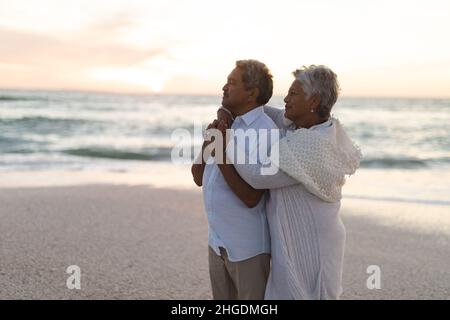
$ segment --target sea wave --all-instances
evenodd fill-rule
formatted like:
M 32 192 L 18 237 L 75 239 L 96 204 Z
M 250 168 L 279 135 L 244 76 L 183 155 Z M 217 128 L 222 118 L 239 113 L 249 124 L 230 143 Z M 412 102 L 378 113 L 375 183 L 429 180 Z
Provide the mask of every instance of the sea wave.
M 152 161 L 159 160 L 170 161 L 173 148 L 169 147 L 148 148 L 143 150 L 123 150 L 114 148 L 102 147 L 84 147 L 82 148 L 67 149 L 62 151 L 63 154 L 81 157 L 100 158 L 122 160 L 129 160 Z M 446 157 L 429 159 L 397 158 L 387 158 L 372 158 L 364 159 L 361 163 L 361 168 L 373 168 L 396 169 L 420 169 L 433 167 L 434 165 L 443 163 L 450 164 L 450 158 Z M 192 147 L 191 155 L 194 155 Z
M 38 116 L 24 116 L 26 117 L 12 118 L 0 118 L 0 124 L 16 124 L 20 125 L 22 124 L 26 125 L 35 124 L 47 124 L 66 123 L 66 124 L 70 123 L 77 124 L 101 122 L 97 120 L 93 120 L 78 118 L 58 118 Z
M 0 118 L 0 132 L 8 132 L 9 136 L 14 135 L 20 137 L 27 134 L 41 135 L 43 137 L 50 135 L 54 135 L 62 137 L 88 132 L 94 136 L 101 136 L 104 128 L 109 126 L 109 123 L 102 122 L 97 120 L 84 119 L 78 118 L 55 118 L 39 116 L 24 116 L 26 117 L 14 118 Z
M 67 149 L 62 151 L 62 153 L 69 155 L 81 157 L 96 158 L 112 159 L 121 160 L 135 160 L 146 161 L 165 160 L 170 159 L 172 148 L 154 148 L 147 150 L 139 151 L 121 150 L 112 148 L 98 147 L 87 147 L 85 148 L 81 148 Z
M 12 101 L 49 101 L 49 99 L 44 97 L 23 96 L 16 96 L 0 95 L 0 102 L 3 101 L 7 101 L 5 102 Z
M 410 169 L 416 169 L 427 168 L 432 166 L 436 164 L 450 163 L 450 158 L 446 157 L 426 159 L 408 158 L 401 158 L 385 157 L 383 158 L 366 158 L 361 161 L 361 167 L 366 168 L 387 168 Z
M 129 160 L 154 161 L 171 161 L 171 151 L 174 129 L 184 129 L 189 132 L 192 141 L 185 144 L 200 144 L 202 139 L 196 123 L 201 123 L 204 128 L 215 115 L 215 106 L 221 97 L 183 96 L 140 96 L 113 94 L 77 92 L 22 91 L 0 91 L 0 167 L 22 163 L 33 163 L 38 155 L 40 162 L 58 166 L 60 158 L 83 166 L 92 163 L 104 165 L 103 159 L 115 159 L 125 163 Z M 371 168 L 417 170 L 450 167 L 450 133 L 445 125 L 449 119 L 450 100 L 410 99 L 370 99 L 342 98 L 336 107 L 336 115 L 345 125 L 349 135 L 360 145 L 365 156 L 361 164 L 363 168 Z M 271 105 L 283 105 L 282 97 L 276 97 Z
M 20 143 L 28 142 L 28 140 L 26 140 L 20 137 L 10 137 L 1 135 L 1 132 L 0 134 L 0 146 L 3 145 L 10 145 Z

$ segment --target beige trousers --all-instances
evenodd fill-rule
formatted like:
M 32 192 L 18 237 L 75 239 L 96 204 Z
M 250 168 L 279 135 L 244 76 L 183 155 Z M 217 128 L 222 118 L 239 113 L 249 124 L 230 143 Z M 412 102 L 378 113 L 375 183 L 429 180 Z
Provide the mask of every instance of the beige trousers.
M 221 256 L 218 256 L 213 249 L 209 246 L 209 268 L 213 297 L 216 300 L 263 300 L 267 281 L 270 269 L 270 254 L 261 254 L 243 261 L 233 262 L 229 261 L 226 250 L 221 247 L 220 250 Z

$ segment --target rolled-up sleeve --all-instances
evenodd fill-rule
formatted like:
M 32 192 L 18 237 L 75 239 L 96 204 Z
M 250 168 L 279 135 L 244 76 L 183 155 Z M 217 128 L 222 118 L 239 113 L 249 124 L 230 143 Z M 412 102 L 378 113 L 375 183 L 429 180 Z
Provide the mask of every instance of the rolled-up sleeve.
M 239 118 L 233 123 L 230 141 L 226 148 L 227 161 L 233 165 L 241 177 L 250 185 L 256 189 L 271 189 L 284 187 L 298 184 L 299 182 L 282 171 L 271 160 L 271 155 L 272 145 L 277 145 L 280 137 L 280 131 L 276 124 L 281 124 L 284 117 L 284 112 L 280 109 L 265 106 L 261 111 L 263 114 L 249 126 Z M 266 112 L 270 114 L 264 114 Z
M 235 151 L 240 147 L 233 145 L 227 147 L 227 157 L 229 162 L 233 164 L 236 170 L 245 181 L 255 189 L 271 189 L 284 187 L 298 184 L 299 182 L 285 173 L 273 164 L 268 155 L 264 155 L 258 154 L 256 163 L 252 164 L 247 162 L 243 163 L 238 162 Z M 243 154 L 251 154 L 257 151 L 258 146 L 257 142 L 245 147 L 249 149 L 240 151 Z M 269 155 L 272 147 L 269 147 Z M 278 144 L 278 141 L 273 142 Z
M 256 189 L 272 189 L 290 186 L 293 185 L 298 184 L 299 182 L 285 173 L 281 170 L 275 167 L 276 173 L 272 175 L 262 173 L 263 166 L 260 164 L 234 164 L 234 166 L 241 177 L 251 186 Z

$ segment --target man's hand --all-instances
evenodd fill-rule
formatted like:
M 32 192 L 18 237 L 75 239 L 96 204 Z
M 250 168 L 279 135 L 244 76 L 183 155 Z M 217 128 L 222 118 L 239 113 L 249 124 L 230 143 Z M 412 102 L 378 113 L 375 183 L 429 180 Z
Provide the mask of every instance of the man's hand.
M 205 139 L 209 129 L 216 129 L 219 120 L 215 120 L 209 124 L 205 132 L 204 139 L 202 146 L 201 152 L 198 156 L 196 160 L 200 158 L 200 161 L 194 161 L 194 162 L 191 168 L 191 172 L 193 176 L 194 181 L 198 186 L 202 186 L 203 175 L 206 163 L 208 157 L 207 155 L 210 151 L 210 144 L 215 141 L 213 136 L 211 136 L 211 139 Z M 214 156 L 213 151 L 210 155 Z

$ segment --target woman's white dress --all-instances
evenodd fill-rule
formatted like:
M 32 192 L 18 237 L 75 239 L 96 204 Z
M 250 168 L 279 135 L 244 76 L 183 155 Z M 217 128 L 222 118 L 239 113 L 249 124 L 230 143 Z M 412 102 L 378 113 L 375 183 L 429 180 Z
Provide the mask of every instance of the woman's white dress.
M 339 216 L 340 202 L 331 203 L 323 201 L 311 193 L 301 184 L 270 190 L 270 197 L 267 203 L 267 215 L 271 238 L 272 266 L 266 289 L 265 299 L 338 299 L 342 291 L 341 287 L 345 240 L 345 228 Z M 292 245 L 286 245 L 287 240 L 286 233 L 296 240 Z M 280 215 L 287 215 L 290 223 L 280 223 Z M 294 260 L 298 261 L 302 264 L 293 267 L 289 265 Z M 291 259 L 297 255 L 297 259 Z
M 270 230 L 271 242 L 272 266 L 266 289 L 265 299 L 338 299 L 342 292 L 342 277 L 346 231 L 339 215 L 340 201 L 325 201 L 310 191 L 300 182 L 280 170 L 275 174 L 259 186 L 251 183 L 256 188 L 270 188 L 270 194 L 267 200 L 267 216 Z M 284 111 L 279 109 L 265 107 L 264 111 L 270 116 L 281 130 L 282 136 L 289 133 L 289 126 L 284 117 Z M 335 132 L 331 120 L 308 129 L 319 132 L 329 139 L 335 139 Z M 251 179 L 251 175 L 257 174 L 239 170 L 241 166 L 234 166 L 244 179 Z

